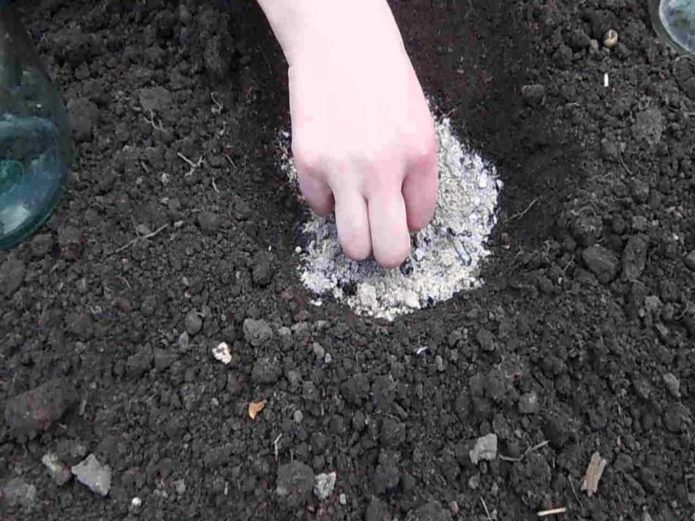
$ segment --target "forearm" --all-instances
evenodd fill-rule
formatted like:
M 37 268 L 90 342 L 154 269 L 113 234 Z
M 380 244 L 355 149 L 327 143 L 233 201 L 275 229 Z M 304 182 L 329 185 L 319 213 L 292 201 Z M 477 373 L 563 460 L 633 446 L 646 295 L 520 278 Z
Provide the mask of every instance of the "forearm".
M 361 41 L 371 40 L 366 35 L 371 32 L 378 34 L 380 39 L 394 37 L 402 44 L 397 26 L 386 0 L 257 0 L 264 12 L 274 33 L 280 44 L 289 64 L 309 46 L 330 46 L 340 41 L 348 40 L 356 45 Z

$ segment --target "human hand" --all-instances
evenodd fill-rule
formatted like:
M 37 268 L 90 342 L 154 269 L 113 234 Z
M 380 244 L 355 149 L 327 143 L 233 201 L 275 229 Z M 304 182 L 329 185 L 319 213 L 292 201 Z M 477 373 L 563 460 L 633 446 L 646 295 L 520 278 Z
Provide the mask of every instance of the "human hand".
M 312 0 L 299 0 L 307 9 L 297 9 L 293 17 L 269 18 L 289 62 L 290 107 L 292 122 L 292 149 L 300 187 L 310 207 L 320 215 L 327 215 L 334 210 L 339 239 L 345 254 L 356 260 L 366 259 L 371 253 L 382 266 L 390 268 L 400 266 L 410 251 L 409 231 L 419 230 L 432 219 L 437 197 L 437 144 L 433 121 L 425 98 L 386 0 L 351 0 L 347 2 L 324 2 Z

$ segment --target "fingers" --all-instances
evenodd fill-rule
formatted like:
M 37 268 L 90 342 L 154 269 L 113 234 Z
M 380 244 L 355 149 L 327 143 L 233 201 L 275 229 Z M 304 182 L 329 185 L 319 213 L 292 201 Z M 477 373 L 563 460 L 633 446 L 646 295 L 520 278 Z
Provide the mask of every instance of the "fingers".
M 424 122 L 421 126 L 424 130 L 416 139 L 416 147 L 411 147 L 407 170 L 402 190 L 406 206 L 408 226 L 410 231 L 418 231 L 426 226 L 434 215 L 438 192 L 438 166 L 437 162 L 438 142 L 431 118 L 429 113 L 422 117 Z
M 372 247 L 367 204 L 360 192 L 347 188 L 342 190 L 337 189 L 335 199 L 335 215 L 339 238 L 344 254 L 354 260 L 364 260 L 370 255 Z
M 331 190 L 327 184 L 322 181 L 317 180 L 308 175 L 303 175 L 298 173 L 299 185 L 303 195 L 311 209 L 319 215 L 324 217 L 330 214 L 334 208 L 334 198 Z
M 408 255 L 410 248 L 410 239 L 407 227 L 406 207 L 399 189 L 393 189 L 372 193 L 368 201 L 368 208 L 373 254 L 377 262 L 385 268 L 395 268 L 401 265 Z
M 414 165 L 410 168 L 403 184 L 402 193 L 406 208 L 408 229 L 412 232 L 418 231 L 425 227 L 430 222 L 434 215 L 437 200 L 438 190 L 438 181 L 436 164 L 423 164 L 419 166 Z

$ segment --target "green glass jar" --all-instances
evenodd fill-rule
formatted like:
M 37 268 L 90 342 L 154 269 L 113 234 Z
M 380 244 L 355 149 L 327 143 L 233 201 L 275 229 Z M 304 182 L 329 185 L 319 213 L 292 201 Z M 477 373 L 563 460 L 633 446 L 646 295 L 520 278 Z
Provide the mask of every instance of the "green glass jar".
M 25 239 L 44 223 L 54 210 L 66 188 L 72 152 L 67 112 L 58 91 L 50 79 L 36 52 L 28 35 L 15 11 L 7 0 L 0 0 L 0 249 L 10 248 Z
M 649 6 L 652 22 L 657 34 L 677 51 L 689 54 L 695 54 L 695 0 L 649 0 Z

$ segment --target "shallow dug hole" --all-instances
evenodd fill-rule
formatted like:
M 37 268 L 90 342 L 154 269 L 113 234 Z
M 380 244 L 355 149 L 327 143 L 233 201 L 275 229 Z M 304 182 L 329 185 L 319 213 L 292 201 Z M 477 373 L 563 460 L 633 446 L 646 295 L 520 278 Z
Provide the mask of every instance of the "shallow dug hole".
M 425 89 L 458 138 L 494 166 L 504 185 L 480 287 L 391 321 L 361 316 L 330 298 L 317 307 L 296 272 L 302 258 L 295 251 L 306 212 L 278 166 L 277 131 L 288 128 L 285 76 L 277 47 L 253 2 L 100 2 L 47 0 L 24 6 L 24 20 L 71 107 L 78 155 L 70 195 L 41 233 L 0 260 L 0 519 L 240 519 L 369 520 L 539 519 L 537 513 L 565 509 L 570 519 L 688 520 L 693 516 L 693 374 L 695 234 L 693 177 L 695 69 L 654 39 L 644 1 L 392 1 Z M 581 486 L 591 462 L 603 471 L 591 496 Z M 607 29 L 618 31 L 618 44 L 606 49 L 602 42 Z

